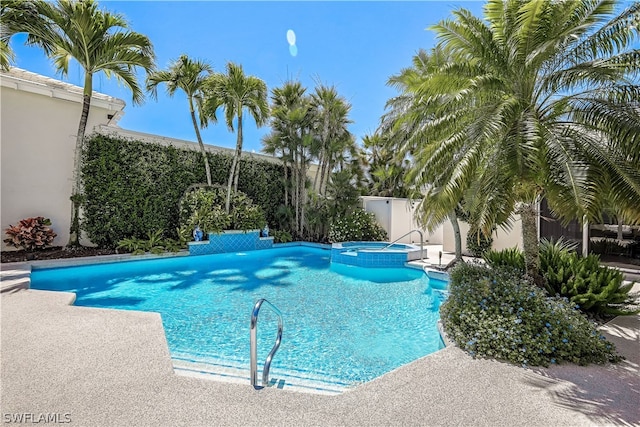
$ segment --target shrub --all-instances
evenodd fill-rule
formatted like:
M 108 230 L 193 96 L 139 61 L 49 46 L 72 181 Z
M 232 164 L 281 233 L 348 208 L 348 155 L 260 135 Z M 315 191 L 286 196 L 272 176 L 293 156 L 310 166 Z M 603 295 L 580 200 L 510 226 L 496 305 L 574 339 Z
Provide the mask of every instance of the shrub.
M 466 241 L 467 249 L 470 254 L 475 257 L 482 257 L 487 251 L 491 250 L 493 239 L 492 235 L 486 236 L 480 232 L 472 232 L 470 231 L 467 235 Z
M 10 246 L 18 248 L 22 248 L 28 251 L 43 249 L 52 245 L 54 238 L 58 235 L 49 227 L 51 223 L 50 219 L 39 216 L 20 220 L 17 226 L 11 225 L 4 231 L 9 237 L 3 241 Z
M 329 235 L 330 242 L 339 242 L 355 240 L 358 241 L 383 241 L 387 239 L 387 233 L 376 221 L 374 214 L 367 212 L 360 208 L 357 208 L 351 213 L 339 218 L 331 224 Z
M 523 271 L 525 270 L 524 254 L 517 248 L 508 248 L 501 251 L 488 250 L 484 253 L 483 258 L 487 264 L 493 267 L 507 267 Z
M 259 206 L 254 205 L 250 198 L 245 194 L 239 191 L 232 194 L 230 213 L 226 214 L 224 207 L 226 200 L 226 189 L 221 187 L 211 187 L 205 186 L 186 192 L 180 203 L 180 213 L 181 229 L 186 230 L 193 230 L 198 224 L 205 234 L 211 232 L 218 233 L 225 229 L 243 230 L 260 229 L 265 225 L 266 221 L 263 213 Z
M 616 353 L 614 345 L 608 342 L 596 329 L 596 325 L 583 316 L 567 299 L 547 297 L 542 290 L 526 280 L 522 274 L 512 269 L 491 268 L 470 264 L 460 264 L 451 271 L 449 298 L 441 308 L 441 316 L 445 331 L 456 344 L 473 356 L 490 357 L 525 366 L 547 366 L 554 363 L 568 362 L 584 365 L 591 363 L 617 362 L 622 359 Z

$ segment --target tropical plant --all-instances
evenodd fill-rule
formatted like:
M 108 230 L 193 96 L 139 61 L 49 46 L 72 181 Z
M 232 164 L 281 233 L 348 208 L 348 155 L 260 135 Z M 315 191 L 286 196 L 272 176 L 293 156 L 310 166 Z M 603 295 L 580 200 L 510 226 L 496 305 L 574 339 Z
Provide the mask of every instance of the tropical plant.
M 513 248 L 509 248 L 499 251 L 489 250 L 484 253 L 483 258 L 488 265 L 495 268 L 512 268 L 524 272 L 525 268 L 524 257 L 522 251 L 515 247 Z
M 444 20 L 433 27 L 440 44 L 428 54 L 422 52 L 414 61 L 425 65 L 417 72 L 413 69 L 400 97 L 406 97 L 405 109 L 397 111 L 395 128 L 410 127 L 412 131 L 398 149 L 399 156 L 413 155 L 414 163 L 408 177 L 426 189 L 423 201 L 427 224 L 439 224 L 446 218 L 473 184 L 479 197 L 474 214 L 482 231 L 488 235 L 495 225 L 509 225 L 512 213 L 521 214 L 526 271 L 540 284 L 536 205 L 544 196 L 554 214 L 562 219 L 594 220 L 600 216 L 604 195 L 628 223 L 640 222 L 640 117 L 639 111 L 640 87 L 637 82 L 640 52 L 632 46 L 638 35 L 640 3 L 634 3 L 616 16 L 616 1 L 588 0 L 577 2 L 502 0 L 488 0 L 481 20 L 463 8 L 454 12 L 454 18 Z
M 50 229 L 51 223 L 50 219 L 39 216 L 20 220 L 17 225 L 11 225 L 4 230 L 8 237 L 4 241 L 7 245 L 22 249 L 29 251 L 44 249 L 52 245 L 54 239 L 57 235 L 54 231 Z
M 386 139 L 381 133 L 374 133 L 376 134 L 363 136 L 363 143 L 365 150 L 365 158 L 368 171 L 368 191 L 369 195 L 387 197 L 408 198 L 412 192 L 410 186 L 405 182 L 404 178 L 407 168 L 410 164 L 409 159 L 398 159 L 392 145 Z
M 123 249 L 129 252 L 133 255 L 141 255 L 148 252 L 157 255 L 166 252 L 178 252 L 185 246 L 185 242 L 168 238 L 167 239 L 163 238 L 164 230 L 155 230 L 157 231 L 147 233 L 146 239 L 132 237 L 121 239 L 118 243 L 118 249 Z
M 95 0 L 75 1 L 58 0 L 55 4 L 42 0 L 34 0 L 26 3 L 35 10 L 35 19 L 20 26 L 19 31 L 28 33 L 27 44 L 41 47 L 53 61 L 56 69 L 64 75 L 68 74 L 70 60 L 75 59 L 84 71 L 83 103 L 78 128 L 74 153 L 73 182 L 71 199 L 73 204 L 70 235 L 68 246 L 78 246 L 80 230 L 79 213 L 82 189 L 81 172 L 81 162 L 85 133 L 91 102 L 94 75 L 102 71 L 108 77 L 114 76 L 132 91 L 133 103 L 141 103 L 145 97 L 137 82 L 136 71 L 139 67 L 148 72 L 154 67 L 154 55 L 151 42 L 146 36 L 129 30 L 128 22 L 120 15 L 101 10 Z
M 541 271 L 545 279 L 545 287 L 550 295 L 569 298 L 571 302 L 578 305 L 582 311 L 598 315 L 628 315 L 640 312 L 640 300 L 637 295 L 630 293 L 634 283 L 624 283 L 624 274 L 619 270 L 600 265 L 599 256 L 590 254 L 585 258 L 570 250 L 576 246 L 563 241 L 553 242 L 542 240 L 540 252 Z
M 445 332 L 459 347 L 475 357 L 489 357 L 524 366 L 536 366 L 567 362 L 583 365 L 594 363 L 601 364 L 620 361 L 613 344 L 609 342 L 596 330 L 596 325 L 575 309 L 575 305 L 562 298 L 549 298 L 544 291 L 537 287 L 520 272 L 513 270 L 494 269 L 472 264 L 459 264 L 450 273 L 449 297 L 440 310 Z
M 274 238 L 274 243 L 288 243 L 292 241 L 293 240 L 291 235 L 288 231 L 284 230 L 274 230 L 273 229 L 272 234 Z
M 225 113 L 225 121 L 230 131 L 234 131 L 233 121 L 237 118 L 237 139 L 235 152 L 229 174 L 225 211 L 229 214 L 231 201 L 231 191 L 238 191 L 239 161 L 241 156 L 243 143 L 243 113 L 245 109 L 249 112 L 258 127 L 262 126 L 267 120 L 269 113 L 267 98 L 267 87 L 263 80 L 253 76 L 246 76 L 241 66 L 228 61 L 226 68 L 226 74 L 216 73 L 207 78 L 205 86 L 205 99 L 202 112 L 204 116 L 216 122 L 217 118 L 216 112 L 219 108 L 223 108 Z
M 202 126 L 206 126 L 206 117 L 202 114 L 203 90 L 204 83 L 208 75 L 212 74 L 212 67 L 206 62 L 199 60 L 194 60 L 183 54 L 176 60 L 170 64 L 167 70 L 157 71 L 150 73 L 147 77 L 147 90 L 151 92 L 152 96 L 157 99 L 157 87 L 164 82 L 166 86 L 167 93 L 171 98 L 179 88 L 186 94 L 191 118 L 201 152 L 204 160 L 207 182 L 208 185 L 212 185 L 210 166 L 200 132 L 198 120 Z M 199 120 L 196 119 L 196 111 L 198 115 Z
M 640 312 L 640 300 L 638 295 L 630 292 L 634 283 L 624 283 L 624 276 L 619 270 L 599 265 L 599 257 L 595 255 L 581 256 L 575 252 L 576 245 L 561 239 L 554 242 L 542 239 L 540 249 L 540 271 L 544 280 L 544 286 L 549 295 L 567 298 L 583 312 L 598 316 L 609 315 L 628 315 Z M 515 247 L 501 251 L 488 251 L 484 256 L 485 262 L 494 269 L 510 268 L 520 272 L 525 272 L 524 253 Z

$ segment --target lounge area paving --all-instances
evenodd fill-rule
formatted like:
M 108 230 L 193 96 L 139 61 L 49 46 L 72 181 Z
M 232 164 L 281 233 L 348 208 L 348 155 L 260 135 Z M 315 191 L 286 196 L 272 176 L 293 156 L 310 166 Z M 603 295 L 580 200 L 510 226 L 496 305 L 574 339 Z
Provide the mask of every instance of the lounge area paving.
M 1 407 L 3 423 L 23 415 L 57 414 L 71 426 L 214 426 L 315 425 L 516 426 L 640 425 L 640 316 L 618 318 L 604 328 L 604 332 L 628 359 L 619 365 L 582 367 L 563 365 L 547 369 L 523 369 L 495 361 L 474 359 L 455 347 L 449 347 L 338 396 L 306 394 L 274 389 L 254 390 L 250 385 L 232 384 L 174 375 L 160 316 L 154 313 L 99 309 L 73 306 L 74 294 L 14 288 L 6 288 L 1 295 Z

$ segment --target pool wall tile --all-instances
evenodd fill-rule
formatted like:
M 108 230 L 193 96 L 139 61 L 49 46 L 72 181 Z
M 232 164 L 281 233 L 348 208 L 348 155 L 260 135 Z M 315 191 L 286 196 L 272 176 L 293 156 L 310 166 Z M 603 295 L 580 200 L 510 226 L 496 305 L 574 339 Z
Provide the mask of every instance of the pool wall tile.
M 209 233 L 209 240 L 202 242 L 189 242 L 188 245 L 190 255 L 205 255 L 243 251 L 248 251 L 262 249 L 268 249 L 273 247 L 273 237 L 261 238 L 259 230 L 251 230 L 244 232 L 237 232 Z

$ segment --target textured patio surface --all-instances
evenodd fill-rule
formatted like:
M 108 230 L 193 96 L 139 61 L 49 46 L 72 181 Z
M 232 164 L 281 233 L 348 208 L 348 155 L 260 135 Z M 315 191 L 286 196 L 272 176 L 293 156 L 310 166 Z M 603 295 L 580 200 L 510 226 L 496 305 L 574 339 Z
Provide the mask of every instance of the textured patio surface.
M 618 318 L 605 327 L 605 332 L 628 359 L 619 365 L 582 367 L 563 365 L 547 369 L 523 369 L 495 361 L 475 360 L 452 346 L 338 396 L 304 394 L 275 389 L 254 390 L 250 385 L 230 384 L 174 375 L 160 316 L 153 313 L 99 309 L 73 306 L 74 294 L 9 288 L 3 285 L 1 300 L 1 409 L 3 422 L 17 414 L 68 414 L 72 426 L 217 426 L 311 425 L 520 426 L 640 425 L 640 316 Z M 6 280 L 18 280 L 18 272 L 10 279 L 4 270 Z

